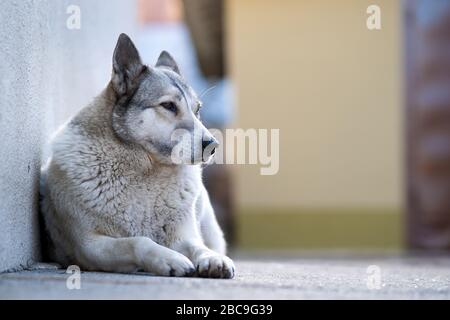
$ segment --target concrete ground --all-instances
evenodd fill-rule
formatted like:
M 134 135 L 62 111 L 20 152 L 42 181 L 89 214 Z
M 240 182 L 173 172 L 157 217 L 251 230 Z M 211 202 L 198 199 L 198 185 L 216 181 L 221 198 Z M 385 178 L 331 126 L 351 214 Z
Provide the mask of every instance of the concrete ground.
M 307 254 L 287 255 L 247 255 L 234 256 L 238 275 L 232 280 L 217 280 L 213 279 L 157 277 L 142 273 L 130 275 L 94 272 L 81 272 L 81 289 L 67 289 L 66 282 L 69 276 L 64 270 L 44 268 L 39 270 L 0 274 L 0 298 L 5 299 L 450 299 L 450 257 L 441 257 L 370 256 L 349 256 L 344 254 L 316 255 Z

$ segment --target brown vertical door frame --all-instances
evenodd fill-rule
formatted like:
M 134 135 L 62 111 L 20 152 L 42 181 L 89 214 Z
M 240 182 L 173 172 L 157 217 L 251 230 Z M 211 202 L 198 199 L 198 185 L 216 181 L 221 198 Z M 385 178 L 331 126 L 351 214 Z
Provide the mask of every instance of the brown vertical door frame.
M 410 249 L 420 249 L 430 251 L 450 251 L 450 245 L 450 1 L 409 0 L 403 2 L 404 8 L 405 54 L 406 100 L 405 114 L 406 132 L 406 169 L 407 235 L 407 244 Z

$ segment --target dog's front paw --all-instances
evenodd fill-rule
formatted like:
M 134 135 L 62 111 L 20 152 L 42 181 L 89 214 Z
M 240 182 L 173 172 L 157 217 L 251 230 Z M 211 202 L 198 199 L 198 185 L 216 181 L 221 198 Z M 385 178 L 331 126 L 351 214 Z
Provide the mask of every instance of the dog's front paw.
M 220 278 L 224 278 L 229 279 L 233 278 L 235 273 L 235 269 L 234 264 L 232 260 L 226 256 L 218 254 L 213 254 L 209 253 L 203 255 L 199 257 L 196 263 L 196 267 L 198 275 L 202 277 Z
M 193 264 L 188 258 L 181 254 L 176 252 L 171 253 L 169 254 L 165 254 L 158 257 L 151 257 L 146 264 L 146 268 L 148 272 L 158 275 L 163 276 L 175 276 L 179 277 L 186 276 L 190 276 L 195 273 L 195 269 Z

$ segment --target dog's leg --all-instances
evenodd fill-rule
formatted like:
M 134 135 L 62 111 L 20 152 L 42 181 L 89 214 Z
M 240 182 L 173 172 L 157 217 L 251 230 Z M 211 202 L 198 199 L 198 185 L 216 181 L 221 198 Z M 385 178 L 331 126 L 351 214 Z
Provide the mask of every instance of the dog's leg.
M 175 251 L 157 244 L 149 238 L 145 237 L 114 238 L 101 235 L 89 235 L 80 247 L 81 251 L 78 256 L 83 265 L 91 269 L 99 269 L 104 271 L 125 272 L 131 272 L 140 269 L 157 275 L 170 276 L 184 276 L 193 274 L 195 270 L 193 265 L 189 259 L 183 255 Z
M 203 277 L 222 278 L 234 278 L 235 269 L 233 261 L 225 255 L 212 250 L 205 245 L 198 229 L 197 229 L 195 221 L 190 221 L 184 224 L 182 232 L 180 234 L 180 241 L 179 241 L 173 245 L 173 249 L 187 256 L 193 263 L 199 275 Z
M 223 255 L 227 254 L 226 253 L 226 243 L 224 238 L 223 233 L 218 223 L 212 207 L 209 201 L 206 201 L 203 206 L 202 211 L 203 211 L 201 216 L 200 221 L 201 234 L 203 239 L 206 246 L 212 250 Z

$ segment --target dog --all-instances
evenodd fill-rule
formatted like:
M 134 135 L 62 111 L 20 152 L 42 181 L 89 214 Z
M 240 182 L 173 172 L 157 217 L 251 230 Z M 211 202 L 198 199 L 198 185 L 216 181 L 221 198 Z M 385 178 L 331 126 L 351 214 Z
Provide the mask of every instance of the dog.
M 107 86 L 97 97 L 56 132 L 51 144 L 51 156 L 42 169 L 41 212 L 50 241 L 48 254 L 51 259 L 64 266 L 75 264 L 83 269 L 126 273 L 142 271 L 161 276 L 196 276 L 218 278 L 233 278 L 235 273 L 234 263 L 226 254 L 226 244 L 202 180 L 202 166 L 211 160 L 218 143 L 199 119 L 200 101 L 196 94 L 183 78 L 175 59 L 164 50 L 153 67 L 143 64 L 138 51 L 130 38 L 125 34 L 121 34 L 114 49 L 111 79 Z M 180 130 L 186 135 L 175 135 Z

